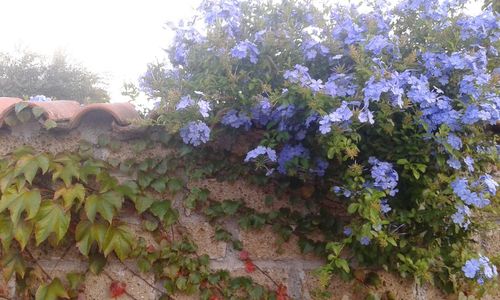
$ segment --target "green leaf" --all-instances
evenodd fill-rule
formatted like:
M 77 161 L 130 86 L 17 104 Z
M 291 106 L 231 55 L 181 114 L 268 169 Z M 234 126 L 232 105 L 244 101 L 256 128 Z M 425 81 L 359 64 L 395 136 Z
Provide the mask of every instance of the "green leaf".
M 100 222 L 91 223 L 90 221 L 86 220 L 82 220 L 77 226 L 75 232 L 75 239 L 77 243 L 77 246 L 83 255 L 88 256 L 90 250 L 93 243 L 96 242 L 98 246 L 102 249 L 104 241 L 105 236 L 107 231 L 107 226 Z
M 148 196 L 144 195 L 139 195 L 141 196 L 136 197 L 135 202 L 134 200 L 135 207 L 139 214 L 141 214 L 145 211 L 151 207 L 151 206 L 155 201 L 154 199 Z
M 120 210 L 123 202 L 123 196 L 115 191 L 110 191 L 102 194 L 94 194 L 88 197 L 85 202 L 85 209 L 88 219 L 92 222 L 94 222 L 97 212 L 106 220 L 111 224 L 113 217 L 118 210 Z
M 165 200 L 163 201 L 157 201 L 152 204 L 150 208 L 151 213 L 156 216 L 161 220 L 164 222 L 164 226 L 169 226 L 173 224 L 177 221 L 178 217 L 178 212 L 175 210 L 171 208 L 171 204 L 170 201 Z
M 81 286 L 85 279 L 85 274 L 81 273 L 73 272 L 71 272 L 66 274 L 66 277 L 68 281 L 70 289 L 73 290 L 79 290 L 80 286 Z
M 57 123 L 54 120 L 48 119 L 43 123 L 44 128 L 48 130 L 52 129 L 57 127 Z
M 40 206 L 41 198 L 40 191 L 37 189 L 29 190 L 24 190 L 18 193 L 13 189 L 9 189 L 0 199 L 0 213 L 8 208 L 10 212 L 13 223 L 15 225 L 17 224 L 20 218 L 22 212 L 27 211 L 27 219 L 33 219 L 37 214 Z
M 62 197 L 64 202 L 64 210 L 68 210 L 72 207 L 75 200 L 79 200 L 77 204 L 82 204 L 85 199 L 85 194 L 86 192 L 84 186 L 79 183 L 69 187 L 63 187 L 58 190 L 54 193 L 54 198 L 52 199 L 56 200 Z
M 67 188 L 71 185 L 73 178 L 80 179 L 80 167 L 79 163 L 75 158 L 69 157 L 62 157 L 55 160 L 56 164 L 54 166 L 55 169 L 53 173 L 52 179 L 54 182 L 58 179 L 61 179 L 65 184 Z
M 25 248 L 30 238 L 31 234 L 33 230 L 33 222 L 30 221 L 20 220 L 16 225 L 14 229 L 14 237 L 19 243 L 22 251 Z
M 27 107 L 28 107 L 29 103 L 30 102 L 20 102 L 15 105 L 15 113 L 18 114 Z
M 16 177 L 23 173 L 25 180 L 32 184 L 32 181 L 39 169 L 41 169 L 43 174 L 47 173 L 49 166 L 49 160 L 48 156 L 42 154 L 35 156 L 29 153 L 27 153 L 17 158 L 16 164 L 14 169 L 13 176 Z
M 11 251 L 13 252 L 2 253 L 2 258 L 1 263 L 3 275 L 5 280 L 8 281 L 11 277 L 14 272 L 22 278 L 24 278 L 26 268 L 26 264 L 21 254 L 17 251 Z
M 133 236 L 126 226 L 121 226 L 115 227 L 111 225 L 107 230 L 103 245 L 103 252 L 105 256 L 109 255 L 110 253 L 114 251 L 118 258 L 122 261 L 126 259 L 131 252 L 133 248 L 134 243 Z
M 50 201 L 44 201 L 41 206 L 36 218 L 35 231 L 35 237 L 37 246 L 47 239 L 51 233 L 55 233 L 56 241 L 57 243 L 62 240 L 68 230 L 71 217 L 70 213 L 66 212 L 62 207 L 54 202 Z
M 3 249 L 9 249 L 13 238 L 13 229 L 12 222 L 8 216 L 2 214 L 1 216 L 0 214 L 0 239 L 2 243 Z
M 36 119 L 37 117 L 37 119 L 46 111 L 42 108 L 37 106 L 32 108 L 32 112 Z
M 152 188 L 159 193 L 161 193 L 165 191 L 166 187 L 165 179 L 162 178 L 154 180 L 152 184 L 151 185 Z
M 182 181 L 180 179 L 174 178 L 172 179 L 170 179 L 167 184 L 168 190 L 173 193 L 175 193 L 181 190 L 182 190 L 183 186 L 184 186 Z
M 61 282 L 59 278 L 55 278 L 51 283 L 47 285 L 48 284 L 41 285 L 38 289 L 35 296 L 35 300 L 57 300 L 58 298 L 62 298 L 69 299 L 69 296 Z
M 107 262 L 106 258 L 101 254 L 100 253 L 96 253 L 94 254 L 89 256 L 89 269 L 92 273 L 97 275 L 101 273 L 105 266 Z

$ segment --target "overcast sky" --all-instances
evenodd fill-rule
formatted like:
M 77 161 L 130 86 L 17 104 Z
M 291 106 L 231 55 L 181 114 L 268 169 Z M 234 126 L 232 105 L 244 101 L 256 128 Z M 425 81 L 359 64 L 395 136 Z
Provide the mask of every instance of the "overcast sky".
M 157 58 L 161 59 L 166 57 L 162 49 L 167 47 L 173 38 L 172 32 L 165 29 L 165 22 L 174 22 L 193 15 L 195 9 L 202 0 L 42 0 L 0 0 L 2 15 L 0 19 L 0 51 L 13 51 L 18 47 L 24 47 L 48 56 L 57 50 L 62 50 L 75 61 L 81 63 L 91 70 L 102 74 L 107 78 L 112 101 L 126 101 L 120 94 L 121 87 L 124 81 L 135 81 L 145 71 L 147 63 Z M 473 10 L 478 10 L 480 6 L 476 4 L 471 6 Z M 322 2 L 327 0 L 317 0 Z

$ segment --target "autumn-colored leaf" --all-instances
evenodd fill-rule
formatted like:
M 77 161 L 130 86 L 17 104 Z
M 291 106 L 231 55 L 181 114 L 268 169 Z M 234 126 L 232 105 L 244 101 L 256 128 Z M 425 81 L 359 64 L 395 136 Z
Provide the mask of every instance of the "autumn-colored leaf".
M 289 298 L 287 292 L 287 287 L 282 284 L 280 284 L 277 289 L 276 294 L 276 299 L 279 300 L 289 300 Z
M 245 261 L 249 259 L 249 253 L 247 251 L 243 250 L 244 251 L 240 251 L 239 255 L 239 259 L 243 261 Z
M 245 268 L 246 272 L 251 273 L 255 271 L 256 267 L 252 261 L 248 259 L 248 260 L 245 261 Z
M 117 281 L 113 281 L 110 286 L 110 295 L 112 298 L 116 298 L 125 294 L 126 290 L 126 284 L 122 282 Z

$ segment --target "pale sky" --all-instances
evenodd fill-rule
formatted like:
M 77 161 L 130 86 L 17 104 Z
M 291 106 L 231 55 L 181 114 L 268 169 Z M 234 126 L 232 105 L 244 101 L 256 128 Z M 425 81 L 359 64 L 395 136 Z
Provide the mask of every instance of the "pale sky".
M 90 70 L 105 75 L 109 84 L 108 89 L 113 102 L 129 100 L 120 95 L 121 88 L 124 81 L 136 82 L 138 78 L 146 69 L 147 63 L 158 59 L 163 60 L 166 56 L 163 50 L 172 42 L 173 33 L 165 28 L 166 22 L 174 22 L 192 16 L 201 0 L 5 0 L 0 0 L 1 15 L 0 20 L 0 51 L 12 51 L 19 46 L 49 56 L 56 50 L 62 50 L 74 61 L 82 64 Z M 469 6 L 473 11 L 479 11 L 480 5 L 476 3 Z M 329 0 L 317 0 L 324 3 Z

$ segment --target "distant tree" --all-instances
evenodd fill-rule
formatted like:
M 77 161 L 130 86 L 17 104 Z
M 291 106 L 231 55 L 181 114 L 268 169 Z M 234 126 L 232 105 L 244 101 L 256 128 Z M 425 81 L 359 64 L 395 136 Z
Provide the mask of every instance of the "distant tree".
M 110 97 L 105 89 L 106 84 L 100 75 L 93 73 L 82 66 L 77 64 L 72 64 L 68 61 L 68 57 L 63 52 L 56 52 L 50 60 L 43 56 L 29 51 L 23 51 L 13 55 L 5 53 L 0 53 L 0 95 L 5 96 L 18 97 L 26 99 L 34 95 L 44 95 L 55 100 L 60 99 L 66 99 L 75 100 L 83 103 L 98 102 L 108 102 Z

